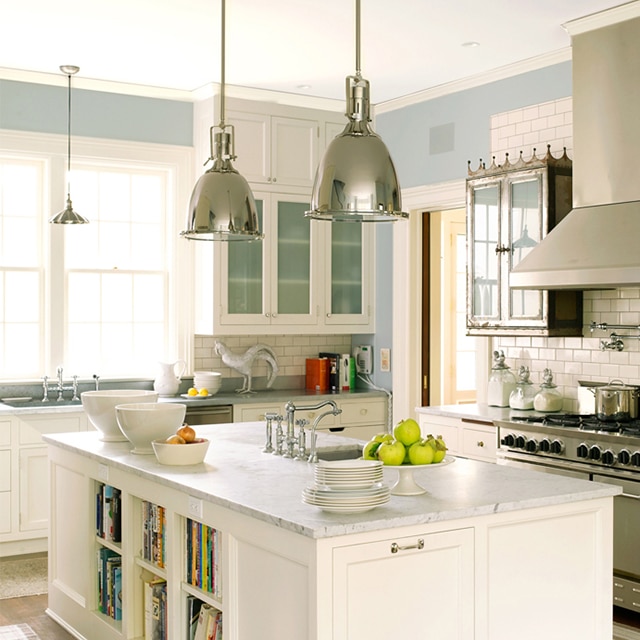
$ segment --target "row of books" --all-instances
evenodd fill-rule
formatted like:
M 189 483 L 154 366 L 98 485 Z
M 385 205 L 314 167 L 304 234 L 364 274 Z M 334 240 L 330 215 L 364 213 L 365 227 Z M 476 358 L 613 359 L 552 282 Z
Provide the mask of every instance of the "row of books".
M 191 519 L 186 519 L 186 582 L 203 590 L 213 594 L 217 599 L 221 599 L 221 585 L 219 567 L 219 562 L 221 546 L 221 535 L 218 530 Z
M 122 509 L 121 490 L 106 484 L 100 483 L 96 493 L 96 532 L 97 536 L 110 541 L 117 542 L 121 542 L 121 513 Z
M 142 501 L 142 530 L 143 534 L 142 547 L 142 558 L 162 568 L 166 566 L 166 513 L 165 508 L 147 501 Z
M 98 575 L 98 610 L 104 614 L 116 620 L 122 620 L 122 557 L 114 551 L 105 547 L 101 547 L 98 551 L 97 565 Z
M 168 640 L 167 611 L 167 582 L 163 579 L 155 577 L 144 582 L 144 640 Z

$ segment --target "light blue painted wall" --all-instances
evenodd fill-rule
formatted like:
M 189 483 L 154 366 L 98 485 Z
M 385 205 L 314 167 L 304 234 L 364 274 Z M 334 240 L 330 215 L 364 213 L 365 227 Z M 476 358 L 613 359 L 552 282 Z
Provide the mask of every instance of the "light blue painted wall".
M 143 142 L 193 146 L 193 105 L 189 102 L 127 95 L 72 88 L 72 135 Z M 40 84 L 0 80 L 0 129 L 62 134 L 67 133 L 67 88 Z
M 475 169 L 480 158 L 490 162 L 490 117 L 498 113 L 571 96 L 571 62 L 565 62 L 402 108 L 382 114 L 376 118 L 375 129 L 387 145 L 395 164 L 401 186 L 406 188 L 464 179 L 467 173 L 467 163 L 470 159 Z M 353 344 L 370 343 L 374 345 L 374 383 L 391 390 L 393 369 L 403 365 L 392 357 L 392 373 L 379 373 L 379 348 L 392 346 L 392 285 L 393 251 L 391 224 L 380 225 L 378 234 L 376 272 L 377 278 L 375 315 L 376 333 L 372 336 L 354 336 Z M 432 127 L 453 124 L 453 146 L 451 151 L 429 155 L 429 131 Z M 400 221 L 392 224 L 404 224 Z

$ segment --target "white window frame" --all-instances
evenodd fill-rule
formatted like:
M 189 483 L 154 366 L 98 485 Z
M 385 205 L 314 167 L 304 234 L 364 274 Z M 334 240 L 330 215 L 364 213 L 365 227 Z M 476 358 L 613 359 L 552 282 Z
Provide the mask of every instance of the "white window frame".
M 74 158 L 79 163 L 126 168 L 127 162 L 133 167 L 141 165 L 160 168 L 170 174 L 169 199 L 166 210 L 172 214 L 167 221 L 167 238 L 170 245 L 168 300 L 169 334 L 166 351 L 160 344 L 156 360 L 161 361 L 184 359 L 187 363 L 187 371 L 193 371 L 193 252 L 189 248 L 190 243 L 180 237 L 179 233 L 186 222 L 186 212 L 193 182 L 193 147 L 78 137 L 74 136 L 72 140 L 71 172 L 73 178 Z M 67 136 L 17 131 L 0 130 L 0 156 L 19 159 L 33 159 L 44 162 L 43 209 L 43 244 L 45 277 L 43 311 L 44 370 L 35 375 L 54 375 L 57 365 L 64 364 L 65 340 L 65 319 L 62 313 L 54 313 L 52 305 L 57 300 L 66 299 L 64 261 L 64 233 L 81 230 L 59 225 L 52 225 L 47 222 L 49 217 L 64 208 L 67 194 Z M 149 362 L 147 371 L 123 372 L 118 378 L 140 378 L 153 377 L 157 370 L 157 362 Z M 73 376 L 74 372 L 65 370 L 65 374 Z M 73 200 L 73 182 L 71 182 L 71 197 Z M 99 364 L 94 373 L 100 375 Z M 85 215 L 90 219 L 89 211 Z

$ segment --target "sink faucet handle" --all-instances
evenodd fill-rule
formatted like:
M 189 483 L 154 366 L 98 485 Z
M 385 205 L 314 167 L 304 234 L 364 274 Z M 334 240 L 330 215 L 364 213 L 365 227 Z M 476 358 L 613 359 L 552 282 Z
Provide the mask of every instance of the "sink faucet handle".
M 72 401 L 76 401 L 79 400 L 78 393 L 78 377 L 79 376 L 75 375 L 72 378 L 72 391 L 73 389 Z
M 96 374 L 93 374 L 93 378 L 95 382 L 95 390 L 98 391 L 99 389 L 99 384 L 100 376 Z

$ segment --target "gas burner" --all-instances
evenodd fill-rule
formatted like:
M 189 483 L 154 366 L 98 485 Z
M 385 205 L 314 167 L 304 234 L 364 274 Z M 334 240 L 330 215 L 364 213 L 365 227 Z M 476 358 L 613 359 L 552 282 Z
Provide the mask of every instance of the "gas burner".
M 618 433 L 631 436 L 640 436 L 640 420 L 634 420 L 625 422 L 617 421 L 607 421 L 599 420 L 595 414 L 576 414 L 561 413 L 557 414 L 550 414 L 531 416 L 513 416 L 509 419 L 513 422 L 521 422 L 541 425 L 572 428 L 584 431 L 606 433 Z

